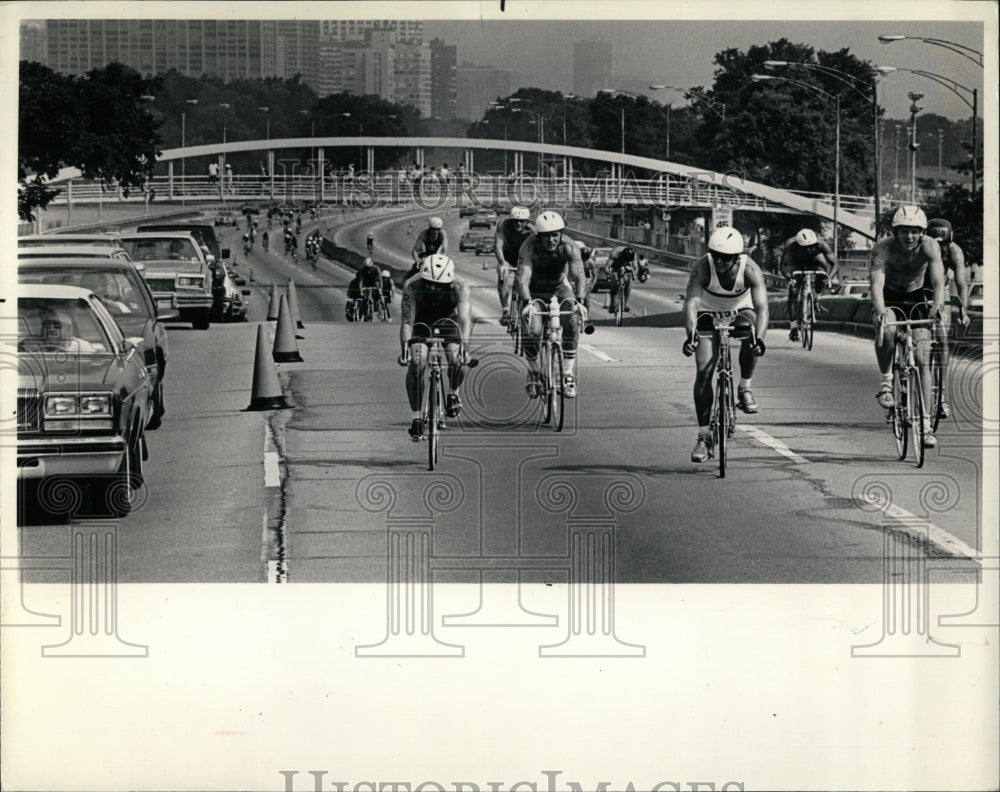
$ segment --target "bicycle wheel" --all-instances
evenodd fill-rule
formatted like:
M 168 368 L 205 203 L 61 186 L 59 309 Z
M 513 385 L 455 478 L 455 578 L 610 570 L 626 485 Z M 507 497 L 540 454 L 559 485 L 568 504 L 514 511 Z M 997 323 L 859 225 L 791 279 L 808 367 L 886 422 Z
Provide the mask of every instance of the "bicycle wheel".
M 439 372 L 432 370 L 429 379 L 428 389 L 427 418 L 425 429 L 427 436 L 428 458 L 428 470 L 433 471 L 438 461 L 439 455 L 438 450 L 440 435 L 440 430 L 438 424 L 443 414 L 442 410 L 443 402 L 441 391 L 442 383 Z
M 898 455 L 898 459 L 902 460 L 906 458 L 908 441 L 907 422 L 907 397 L 906 390 L 903 386 L 902 373 L 899 368 L 894 368 L 892 383 L 892 394 L 894 406 L 889 412 L 889 420 L 896 443 Z
M 802 344 L 805 349 L 811 351 L 813 347 L 815 318 L 815 305 L 813 295 L 810 293 L 805 296 L 802 327 Z
M 373 318 L 373 302 L 370 296 L 366 298 L 364 305 L 364 322 L 372 322 Z
M 616 313 L 615 317 L 617 326 L 621 327 L 623 323 L 624 311 L 624 294 L 623 290 L 619 289 L 616 302 Z
M 550 359 L 551 358 L 549 342 L 545 341 L 541 345 L 539 349 L 539 356 L 538 361 L 541 392 L 540 394 L 542 405 L 542 423 L 548 423 L 551 418 L 551 402 L 549 393 L 552 385 L 549 375 L 551 366 Z
M 938 342 L 934 342 L 931 347 L 930 367 L 931 385 L 931 400 L 930 409 L 931 429 L 932 433 L 937 431 L 941 415 L 940 412 L 944 394 L 944 370 L 942 365 L 940 347 Z
M 923 394 L 921 388 L 921 379 L 919 370 L 915 368 L 909 372 L 908 390 L 909 392 L 908 401 L 910 430 L 915 458 L 916 468 L 923 467 L 925 453 L 924 442 L 925 434 Z
M 719 478 L 724 478 L 726 474 L 727 450 L 727 444 L 729 433 L 730 418 L 728 414 L 731 388 L 727 377 L 720 373 L 717 382 L 716 399 L 714 408 L 715 418 L 715 451 L 719 465 Z
M 550 358 L 550 371 L 549 378 L 551 385 L 548 392 L 550 400 L 549 410 L 552 417 L 553 428 L 557 432 L 562 430 L 564 422 L 564 415 L 565 397 L 563 389 L 563 380 L 564 366 L 563 351 L 560 346 L 554 344 Z

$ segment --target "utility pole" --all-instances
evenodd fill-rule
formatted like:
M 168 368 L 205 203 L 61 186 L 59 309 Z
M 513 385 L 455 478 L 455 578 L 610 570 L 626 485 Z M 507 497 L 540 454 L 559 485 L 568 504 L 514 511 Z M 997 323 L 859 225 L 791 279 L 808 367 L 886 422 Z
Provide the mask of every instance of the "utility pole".
M 910 111 L 911 115 L 911 140 L 910 144 L 911 156 L 910 191 L 910 202 L 916 204 L 916 177 L 917 155 L 919 144 L 917 140 L 917 135 L 916 116 L 923 108 L 916 103 L 923 98 L 924 93 L 912 92 L 907 95 L 911 101 Z

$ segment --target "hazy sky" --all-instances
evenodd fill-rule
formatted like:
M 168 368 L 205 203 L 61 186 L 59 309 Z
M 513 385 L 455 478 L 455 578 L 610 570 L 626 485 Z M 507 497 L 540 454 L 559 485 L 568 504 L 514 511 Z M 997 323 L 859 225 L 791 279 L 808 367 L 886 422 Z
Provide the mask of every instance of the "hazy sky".
M 755 21 L 427 21 L 424 32 L 458 45 L 458 60 L 514 71 L 515 84 L 567 91 L 573 90 L 572 49 L 574 41 L 593 40 L 612 42 L 613 74 L 640 76 L 645 84 L 664 83 L 683 87 L 712 85 L 715 53 L 727 48 L 743 50 L 783 38 L 830 52 L 846 48 L 854 55 L 875 64 L 918 69 L 941 74 L 965 86 L 979 89 L 982 116 L 983 70 L 974 63 L 941 47 L 915 41 L 901 41 L 885 45 L 876 40 L 879 34 L 899 34 L 945 39 L 983 51 L 983 30 L 979 23 L 930 22 L 901 24 L 897 22 Z M 936 112 L 951 118 L 971 116 L 971 110 L 950 90 L 914 74 L 898 73 L 881 78 L 879 99 L 891 119 L 909 116 L 907 92 L 922 91 L 924 112 Z M 671 90 L 650 93 L 661 102 L 685 103 L 681 96 Z M 508 0 L 508 9 L 515 7 L 517 0 Z

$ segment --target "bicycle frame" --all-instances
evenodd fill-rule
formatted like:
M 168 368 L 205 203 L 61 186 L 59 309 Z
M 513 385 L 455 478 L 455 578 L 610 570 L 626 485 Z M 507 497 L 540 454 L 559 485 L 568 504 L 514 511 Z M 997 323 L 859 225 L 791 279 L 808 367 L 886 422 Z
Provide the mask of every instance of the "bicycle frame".
M 879 335 L 880 341 L 884 336 L 884 328 L 895 328 L 892 364 L 892 393 L 894 406 L 887 410 L 887 417 L 897 445 L 898 459 L 903 460 L 907 457 L 908 434 L 912 437 L 916 468 L 923 467 L 925 455 L 924 442 L 925 434 L 925 408 L 920 368 L 916 360 L 916 343 L 913 337 L 913 330 L 926 326 L 932 333 L 937 321 L 933 319 L 910 319 L 884 320 L 880 323 Z
M 538 349 L 538 364 L 542 388 L 542 423 L 551 422 L 555 431 L 561 431 L 564 424 L 564 410 L 565 396 L 563 388 L 564 366 L 564 355 L 562 347 L 563 332 L 561 316 L 581 316 L 577 304 L 569 310 L 560 310 L 558 297 L 552 297 L 549 305 L 546 309 L 541 300 L 535 300 L 534 305 L 543 322 L 543 330 Z M 582 333 L 589 334 L 593 332 L 593 327 L 588 324 L 583 326 Z
M 802 283 L 798 294 L 799 308 L 800 338 L 803 348 L 811 350 L 813 345 L 815 324 L 815 301 L 816 297 L 814 285 L 814 280 L 817 273 L 813 270 L 796 270 L 791 273 L 791 277 L 802 276 Z
M 719 316 L 712 314 L 700 314 L 709 316 L 713 324 L 712 333 L 718 337 L 718 349 L 715 361 L 715 372 L 716 384 L 709 426 L 712 437 L 713 448 L 719 464 L 719 478 L 725 478 L 728 459 L 728 441 L 734 434 L 737 420 L 736 407 L 736 390 L 733 380 L 733 371 L 730 344 L 731 324 L 734 316 Z

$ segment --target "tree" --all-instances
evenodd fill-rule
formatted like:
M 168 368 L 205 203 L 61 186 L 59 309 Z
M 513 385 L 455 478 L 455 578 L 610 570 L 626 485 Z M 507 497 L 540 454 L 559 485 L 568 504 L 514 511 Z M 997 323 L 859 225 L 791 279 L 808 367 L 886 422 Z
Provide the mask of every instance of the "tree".
M 35 62 L 21 61 L 19 76 L 18 187 L 18 213 L 22 220 L 33 220 L 35 209 L 46 207 L 60 191 L 45 185 L 64 167 L 78 167 L 85 178 L 99 180 L 102 185 L 140 186 L 146 181 L 159 152 L 158 124 L 143 105 L 142 96 L 156 90 L 157 80 L 143 78 L 134 70 L 117 63 L 87 73 L 84 78 L 63 75 Z

